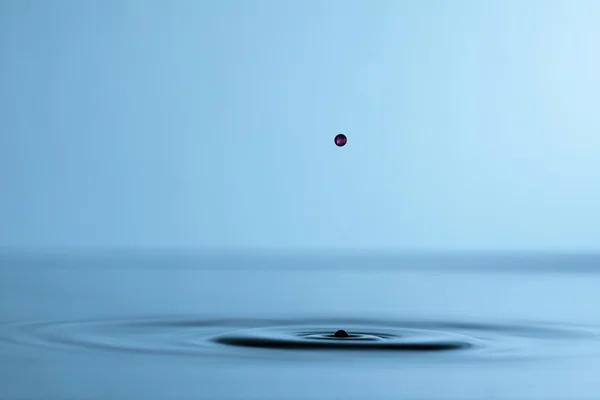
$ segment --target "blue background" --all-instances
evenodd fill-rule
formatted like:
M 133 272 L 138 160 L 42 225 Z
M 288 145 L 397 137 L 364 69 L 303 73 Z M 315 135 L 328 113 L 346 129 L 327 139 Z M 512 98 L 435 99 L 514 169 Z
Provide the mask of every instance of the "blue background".
M 432 249 L 594 251 L 600 249 L 600 133 L 600 65 L 599 38 L 600 1 L 213 1 L 10 1 L 0 3 L 0 247 L 83 248 L 110 247 L 224 249 Z M 340 149 L 332 141 L 339 131 L 348 135 L 348 144 Z

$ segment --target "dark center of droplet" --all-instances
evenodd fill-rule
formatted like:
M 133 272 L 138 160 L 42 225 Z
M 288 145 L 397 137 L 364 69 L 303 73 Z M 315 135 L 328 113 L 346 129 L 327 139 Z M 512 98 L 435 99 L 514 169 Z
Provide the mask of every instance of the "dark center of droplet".
M 349 337 L 348 333 L 344 330 L 339 330 L 335 332 L 334 336 L 337 337 L 344 338 Z

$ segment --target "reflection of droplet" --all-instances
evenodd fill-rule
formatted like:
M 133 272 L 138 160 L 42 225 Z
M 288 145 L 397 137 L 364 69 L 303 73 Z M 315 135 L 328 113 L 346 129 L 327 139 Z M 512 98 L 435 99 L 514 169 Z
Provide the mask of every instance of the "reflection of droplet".
M 349 336 L 347 332 L 344 330 L 339 330 L 335 332 L 334 336 L 337 337 L 347 337 Z
M 338 134 L 335 138 L 334 142 L 335 142 L 336 145 L 340 147 L 344 146 L 347 142 L 347 137 L 343 134 Z

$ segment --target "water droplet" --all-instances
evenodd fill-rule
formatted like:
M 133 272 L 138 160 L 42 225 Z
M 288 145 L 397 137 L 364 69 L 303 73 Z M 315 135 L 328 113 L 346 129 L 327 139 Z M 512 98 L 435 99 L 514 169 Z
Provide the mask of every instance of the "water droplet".
M 347 332 L 344 330 L 339 330 L 335 332 L 334 336 L 337 337 L 347 337 L 349 336 Z
M 343 134 L 337 134 L 334 141 L 337 146 L 340 147 L 344 146 L 347 142 L 347 137 Z

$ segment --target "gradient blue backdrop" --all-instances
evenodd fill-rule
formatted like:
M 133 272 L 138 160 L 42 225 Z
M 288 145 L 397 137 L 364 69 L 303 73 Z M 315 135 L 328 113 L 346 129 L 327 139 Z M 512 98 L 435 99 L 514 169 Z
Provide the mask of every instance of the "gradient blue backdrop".
M 308 248 L 393 249 L 600 250 L 600 2 L 594 1 L 191 1 L 63 1 L 0 1 L 0 247 L 142 247 L 303 249 Z M 350 138 L 345 148 L 335 148 L 332 139 L 340 131 Z

